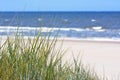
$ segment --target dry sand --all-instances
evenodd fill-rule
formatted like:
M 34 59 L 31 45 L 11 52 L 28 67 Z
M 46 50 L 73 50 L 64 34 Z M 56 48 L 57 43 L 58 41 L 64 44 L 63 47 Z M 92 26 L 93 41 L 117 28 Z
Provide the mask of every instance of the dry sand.
M 85 40 L 70 40 L 68 39 L 64 40 L 63 44 L 62 49 L 67 49 L 67 53 L 65 55 L 64 60 L 66 60 L 71 61 L 72 57 L 73 57 L 72 52 L 76 58 L 79 54 L 82 56 L 82 62 L 87 65 L 94 69 L 97 73 L 98 75 L 103 76 L 107 76 L 108 78 L 108 80 L 112 80 L 111 79 L 114 78 L 113 80 L 120 80 L 120 78 L 118 79 L 118 77 L 120 73 L 120 41 L 101 41 Z M 61 40 L 58 40 L 57 45 L 58 47 L 61 44 Z
M 64 56 L 63 60 L 66 60 L 70 62 L 71 64 L 72 62 L 73 54 L 75 57 L 79 57 L 78 56 L 80 52 L 80 57 L 82 56 L 82 61 L 82 62 L 88 66 L 89 66 L 94 69 L 97 74 L 101 76 L 107 76 L 108 78 L 108 80 L 112 80 L 113 77 L 113 80 L 120 80 L 120 77 L 119 79 L 116 77 L 120 76 L 120 41 L 103 41 L 87 40 L 78 40 L 64 39 L 64 41 L 62 41 L 60 38 L 57 42 L 56 46 L 59 47 L 61 44 L 63 42 L 62 49 L 67 50 L 67 52 Z M 2 39 L 0 39 L 1 40 L 4 42 L 6 39 L 6 37 L 2 37 Z M 80 60 L 81 58 L 79 58 Z

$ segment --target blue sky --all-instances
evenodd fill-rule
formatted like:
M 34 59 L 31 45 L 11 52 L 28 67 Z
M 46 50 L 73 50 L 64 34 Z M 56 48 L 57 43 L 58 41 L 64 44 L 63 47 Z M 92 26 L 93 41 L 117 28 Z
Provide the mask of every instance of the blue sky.
M 120 11 L 120 0 L 1 0 L 0 3 L 0 11 Z

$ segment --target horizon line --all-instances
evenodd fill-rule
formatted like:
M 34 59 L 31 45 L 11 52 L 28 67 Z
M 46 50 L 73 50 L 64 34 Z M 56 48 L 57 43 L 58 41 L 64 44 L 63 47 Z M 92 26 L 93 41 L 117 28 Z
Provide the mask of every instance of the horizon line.
M 0 11 L 1 12 L 120 12 L 120 11 Z

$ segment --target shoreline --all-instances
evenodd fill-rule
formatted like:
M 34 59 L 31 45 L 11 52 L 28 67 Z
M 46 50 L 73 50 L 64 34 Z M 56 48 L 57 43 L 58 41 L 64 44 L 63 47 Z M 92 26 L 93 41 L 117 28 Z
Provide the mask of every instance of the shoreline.
M 103 42 L 110 43 L 115 42 L 116 43 L 120 43 L 120 38 L 80 38 L 66 37 L 56 37 L 58 41 L 64 40 L 62 41 L 66 40 L 64 41 L 75 41 L 80 42 L 78 41 L 87 42 Z M 24 36 L 24 39 L 28 39 L 29 38 L 33 39 L 35 37 L 31 36 Z M 4 36 L 0 36 L 0 39 L 6 39 L 8 36 Z M 55 38 L 54 37 L 50 37 L 51 40 Z M 14 36 L 9 36 L 10 37 L 14 38 Z

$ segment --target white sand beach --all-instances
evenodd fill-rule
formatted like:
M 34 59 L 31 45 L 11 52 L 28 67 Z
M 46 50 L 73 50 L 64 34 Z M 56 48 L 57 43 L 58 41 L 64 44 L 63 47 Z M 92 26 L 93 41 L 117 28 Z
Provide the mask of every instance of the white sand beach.
M 73 40 L 65 39 L 63 43 L 62 49 L 67 49 L 67 53 L 65 55 L 64 60 L 66 60 L 71 61 L 72 57 L 73 57 L 72 52 L 76 58 L 80 52 L 80 56 L 82 56 L 82 62 L 87 65 L 94 69 L 97 74 L 101 76 L 107 76 L 108 78 L 108 80 L 112 80 L 113 77 L 114 80 L 119 80 L 120 78 L 118 79 L 118 76 L 120 76 L 120 42 L 118 41 L 101 41 L 85 40 Z M 59 46 L 61 44 L 61 40 L 58 40 L 57 46 Z
M 107 76 L 108 78 L 108 80 L 112 80 L 113 77 L 114 80 L 119 80 L 120 78 L 118 79 L 118 76 L 120 76 L 120 41 L 103 41 L 87 40 L 76 40 L 68 39 L 64 39 L 64 41 L 60 39 L 58 39 L 56 46 L 56 47 L 60 48 L 61 44 L 62 43 L 63 43 L 62 48 L 62 49 L 67 50 L 67 52 L 64 56 L 63 58 L 64 62 L 66 60 L 70 62 L 71 64 L 72 62 L 73 55 L 74 55 L 76 59 L 77 58 L 80 52 L 80 54 L 79 58 L 80 60 L 82 56 L 82 62 L 86 65 L 90 67 L 90 68 L 95 70 L 96 73 L 102 77 L 103 76 Z M 2 42 L 4 42 L 6 39 L 6 37 L 1 37 Z

